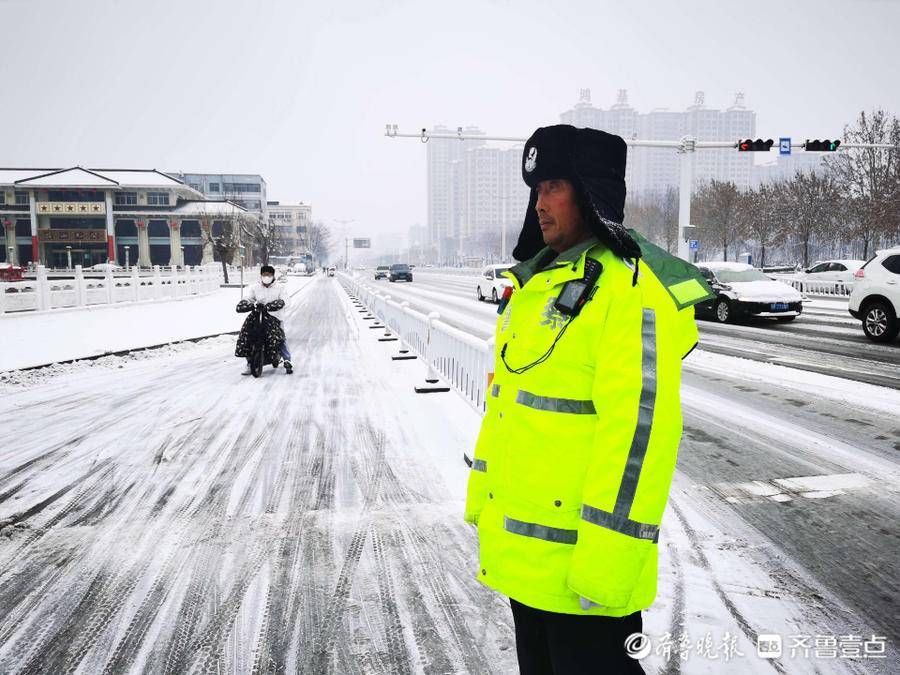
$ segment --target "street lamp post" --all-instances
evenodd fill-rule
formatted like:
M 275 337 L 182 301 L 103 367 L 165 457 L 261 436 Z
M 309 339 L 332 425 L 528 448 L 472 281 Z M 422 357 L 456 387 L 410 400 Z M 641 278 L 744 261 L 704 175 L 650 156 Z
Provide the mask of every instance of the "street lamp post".
M 180 246 L 181 256 L 181 267 L 183 268 L 185 267 L 185 263 L 184 252 L 185 248 L 182 244 L 182 246 Z
M 71 270 L 72 268 L 72 248 L 70 245 L 66 245 L 65 250 L 66 248 L 67 258 L 67 269 Z

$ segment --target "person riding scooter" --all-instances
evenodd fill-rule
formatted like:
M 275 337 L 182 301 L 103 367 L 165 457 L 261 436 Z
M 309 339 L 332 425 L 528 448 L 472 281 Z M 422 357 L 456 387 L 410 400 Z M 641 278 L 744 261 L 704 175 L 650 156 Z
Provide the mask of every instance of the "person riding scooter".
M 248 311 L 258 304 L 264 306 L 267 312 L 266 341 L 277 341 L 280 354 L 287 374 L 292 374 L 293 370 L 291 360 L 291 355 L 286 343 L 286 339 L 281 321 L 282 313 L 288 299 L 285 294 L 283 285 L 275 283 L 275 269 L 269 265 L 263 265 L 260 269 L 260 283 L 251 287 L 246 297 L 239 303 L 238 310 Z M 249 357 L 248 343 L 249 337 L 248 325 L 246 321 L 237 340 L 235 355 L 241 357 Z M 248 361 L 247 369 L 241 374 L 246 375 L 251 375 L 251 369 Z

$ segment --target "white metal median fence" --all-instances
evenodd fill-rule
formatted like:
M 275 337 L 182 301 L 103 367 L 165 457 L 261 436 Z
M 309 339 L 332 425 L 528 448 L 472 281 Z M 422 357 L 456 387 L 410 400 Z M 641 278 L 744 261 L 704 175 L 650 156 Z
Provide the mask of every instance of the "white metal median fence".
M 204 266 L 168 269 L 164 271 L 159 267 L 154 267 L 151 274 L 140 274 L 136 268 L 128 275 L 115 276 L 111 270 L 101 273 L 85 273 L 81 267 L 75 267 L 73 278 L 49 279 L 46 268 L 38 266 L 35 280 L 11 282 L 0 282 L 0 314 L 27 311 L 39 311 L 72 307 L 79 307 L 126 302 L 171 299 L 208 294 L 218 289 L 223 280 L 221 264 L 215 263 Z
M 790 275 L 772 275 L 778 280 L 788 284 L 800 292 L 815 295 L 846 297 L 850 295 L 853 289 L 853 283 L 836 280 L 811 280 L 801 277 Z
M 352 277 L 340 274 L 340 281 L 347 291 L 357 298 L 395 334 L 401 343 L 401 351 L 407 349 L 422 358 L 427 368 L 425 381 L 436 382 L 439 376 L 458 391 L 478 412 L 483 412 L 489 377 L 492 375 L 494 363 L 494 339 L 483 340 L 442 322 L 437 312 L 426 315 L 411 309 L 407 302 L 399 303 L 384 294 Z

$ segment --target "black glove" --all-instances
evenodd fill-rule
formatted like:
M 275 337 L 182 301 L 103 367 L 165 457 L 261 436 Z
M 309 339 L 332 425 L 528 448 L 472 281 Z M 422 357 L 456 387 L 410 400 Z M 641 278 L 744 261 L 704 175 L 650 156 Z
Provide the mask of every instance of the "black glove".
M 236 307 L 236 311 L 239 313 L 243 313 L 250 312 L 253 308 L 253 304 L 246 300 L 241 300 Z

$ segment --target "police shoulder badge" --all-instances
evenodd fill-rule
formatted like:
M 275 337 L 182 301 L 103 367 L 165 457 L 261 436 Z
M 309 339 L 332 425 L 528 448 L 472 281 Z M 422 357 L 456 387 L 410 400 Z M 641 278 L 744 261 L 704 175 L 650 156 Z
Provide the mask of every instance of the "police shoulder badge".
M 524 165 L 525 171 L 529 173 L 533 172 L 536 167 L 537 151 L 536 147 L 532 146 L 529 151 Z

